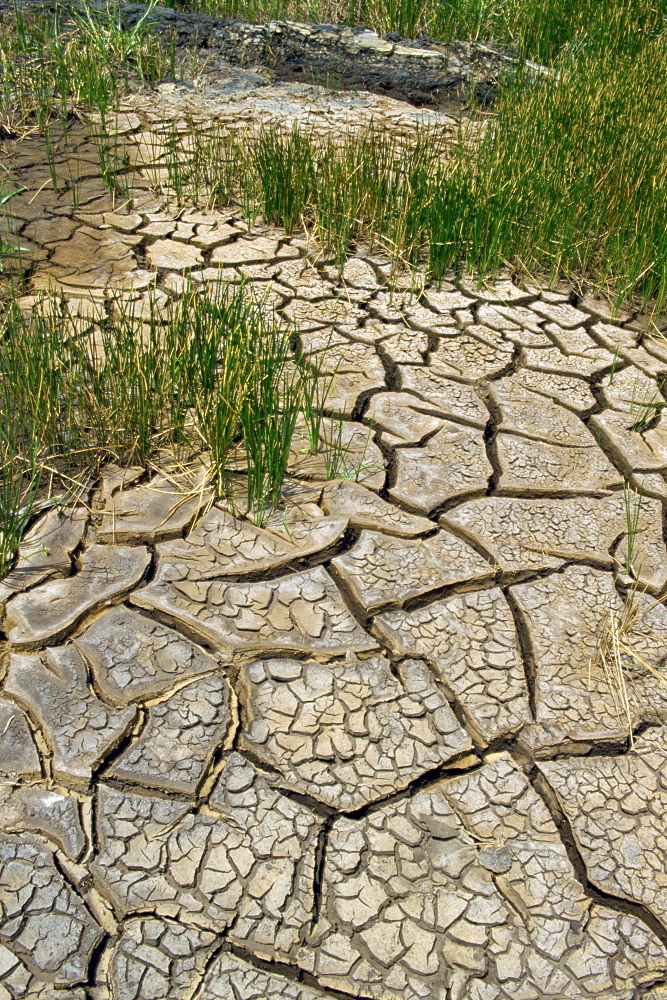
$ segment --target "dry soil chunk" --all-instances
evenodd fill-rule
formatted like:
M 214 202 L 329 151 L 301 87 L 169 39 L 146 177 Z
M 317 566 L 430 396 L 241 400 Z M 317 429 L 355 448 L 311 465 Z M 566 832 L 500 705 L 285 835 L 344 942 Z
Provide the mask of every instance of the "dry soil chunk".
M 567 493 L 571 494 L 602 491 L 621 482 L 622 477 L 592 440 L 590 446 L 574 447 L 549 443 L 501 431 L 498 435 L 495 443 L 501 471 L 497 492 L 523 492 L 529 496 L 541 493 Z
M 341 539 L 347 527 L 347 517 L 302 518 L 286 516 L 287 537 L 272 530 L 259 528 L 246 521 L 241 520 L 214 506 L 185 539 L 163 544 L 157 548 L 159 568 L 158 578 L 162 583 L 171 580 L 197 580 L 259 573 L 287 566 L 317 552 L 324 553 Z
M 59 640 L 90 611 L 120 597 L 140 582 L 150 560 L 148 551 L 142 547 L 91 545 L 81 556 L 81 568 L 74 576 L 45 583 L 33 590 L 15 597 L 7 604 L 5 627 L 14 646 L 28 648 Z
M 406 799 L 389 803 L 359 819 L 337 818 L 331 831 L 323 871 L 323 895 L 320 921 L 315 930 L 316 951 L 303 951 L 299 960 L 323 986 L 339 989 L 351 981 L 363 996 L 400 1000 L 435 999 L 445 988 L 455 997 L 503 998 L 556 996 L 570 998 L 617 996 L 663 967 L 667 957 L 661 941 L 636 918 L 592 903 L 581 887 L 554 822 L 541 799 L 507 754 L 500 754 L 474 773 L 436 783 Z
M 356 600 L 370 613 L 389 604 L 402 604 L 421 595 L 450 585 L 473 581 L 478 583 L 492 576 L 491 565 L 465 542 L 449 532 L 441 531 L 423 540 L 397 539 L 372 531 L 363 531 L 354 547 L 332 560 L 332 564 L 351 590 Z
M 531 720 L 524 671 L 511 612 L 501 590 L 492 590 L 452 597 L 410 612 L 392 611 L 376 616 L 375 626 L 380 637 L 398 655 L 423 656 L 433 665 L 437 675 L 454 694 L 465 714 L 468 726 L 477 740 L 484 745 L 501 735 L 515 732 Z
M 445 502 L 455 498 L 484 493 L 493 470 L 487 458 L 483 435 L 481 430 L 448 422 L 423 448 L 399 448 L 395 452 L 396 482 L 389 490 L 390 495 L 408 507 L 421 512 L 427 513 Z
M 246 727 L 240 744 L 280 773 L 279 785 L 287 789 L 305 793 L 336 809 L 353 810 L 406 787 L 415 778 L 471 748 L 470 740 L 460 727 L 442 691 L 423 662 L 405 659 L 393 674 L 386 658 L 378 656 L 363 660 L 352 659 L 327 662 L 283 660 L 257 661 L 241 669 Z
M 37 979 L 58 986 L 66 986 L 87 981 L 89 963 L 92 951 L 102 936 L 102 930 L 55 865 L 52 852 L 28 838 L 0 835 L 0 890 L 3 900 L 3 921 L 0 927 L 0 940 L 19 956 Z
M 21 709 L 4 699 L 0 698 L 0 776 L 13 780 L 22 777 L 31 777 L 39 775 L 41 771 L 39 756 L 29 726 Z
M 260 583 L 228 583 L 222 580 L 173 580 L 163 583 L 159 576 L 148 587 L 134 593 L 130 600 L 139 607 L 162 612 L 227 652 L 319 652 L 340 653 L 372 649 L 376 644 L 361 628 L 350 614 L 332 580 L 321 566 L 307 571 Z
M 216 942 L 216 935 L 210 931 L 182 924 L 175 920 L 159 917 L 137 917 L 129 920 L 124 924 L 120 938 L 114 943 L 108 967 L 108 982 L 114 1000 L 145 1000 L 149 997 L 164 1000 L 184 1000 L 192 995 L 201 980 Z
M 553 499 L 547 498 L 522 499 L 518 498 L 488 497 L 470 501 L 449 512 L 441 519 L 443 524 L 452 525 L 484 549 L 503 572 L 517 572 L 558 567 L 566 560 L 590 560 L 610 569 L 614 564 L 613 551 L 619 559 L 625 560 L 625 549 L 619 552 L 613 548 L 618 539 L 627 534 L 628 524 L 627 497 L 622 491 L 598 498 L 586 497 Z M 642 498 L 638 504 L 633 560 L 637 565 L 642 581 L 654 586 L 667 579 L 667 555 L 662 537 L 662 511 L 658 501 Z
M 342 480 L 334 480 L 326 485 L 322 493 L 321 504 L 326 513 L 332 515 L 347 515 L 352 525 L 404 537 L 410 537 L 434 530 L 434 524 L 429 519 L 408 513 L 390 504 L 359 483 Z
M 429 355 L 429 367 L 439 374 L 456 378 L 469 382 L 475 382 L 498 374 L 510 364 L 513 354 L 513 345 L 502 340 L 499 334 L 485 326 L 471 325 L 465 332 L 449 337 L 442 337 L 439 341 L 437 349 Z
M 214 961 L 207 972 L 197 1000 L 227 1000 L 232 997 L 236 1000 L 335 1000 L 334 995 L 307 986 L 273 972 L 267 972 L 243 960 L 230 952 L 223 952 Z
M 2 812 L 4 829 L 11 832 L 26 831 L 41 833 L 53 842 L 73 860 L 77 860 L 81 855 L 86 845 L 86 838 L 82 827 L 78 799 L 73 795 L 65 794 L 44 786 L 20 786 L 13 788 L 9 785 L 4 786 L 0 785 L 0 811 Z
M 396 444 L 418 444 L 422 439 L 443 427 L 444 420 L 434 415 L 423 412 L 429 407 L 408 393 L 379 393 L 372 397 L 363 421 L 377 431 L 382 431 L 382 441 L 390 446 Z
M 68 574 L 71 569 L 73 553 L 81 543 L 84 534 L 87 514 L 84 508 L 70 508 L 62 510 L 53 509 L 36 523 L 24 537 L 20 545 L 16 565 L 0 584 L 0 603 L 8 600 L 14 593 L 23 591 L 51 578 Z
M 148 722 L 141 734 L 114 762 L 108 774 L 113 777 L 176 793 L 194 794 L 215 749 L 223 742 L 230 723 L 229 701 L 230 695 L 228 683 L 222 674 L 218 673 L 196 680 L 182 688 L 166 700 L 153 705 L 148 710 Z
M 471 386 L 454 381 L 427 367 L 416 367 L 402 365 L 396 368 L 401 390 L 405 393 L 413 393 L 452 420 L 457 420 L 482 428 L 488 423 L 489 413 Z
M 99 699 L 88 684 L 86 666 L 81 656 L 73 646 L 51 647 L 42 654 L 11 655 L 5 690 L 20 700 L 37 719 L 44 732 L 53 752 L 53 769 L 55 775 L 65 781 L 87 784 L 93 772 L 127 732 L 135 718 L 135 708 L 120 710 L 112 709 Z
M 164 625 L 128 608 L 120 607 L 105 612 L 75 640 L 74 645 L 81 651 L 92 667 L 97 685 L 111 701 L 123 704 L 159 696 L 177 683 L 193 675 L 212 672 L 219 664 L 190 640 Z
M 189 922 L 203 923 L 220 934 L 233 924 L 231 939 L 266 959 L 288 954 L 299 943 L 311 916 L 316 841 L 321 823 L 309 810 L 270 787 L 253 766 L 235 753 L 228 758 L 205 813 L 192 812 L 188 801 L 124 792 L 102 784 L 97 818 L 100 851 L 91 866 L 96 879 L 121 913 L 149 907 L 176 910 Z
M 610 613 L 619 622 L 623 604 L 615 589 L 612 575 L 584 566 L 569 566 L 561 573 L 510 588 L 526 620 L 536 666 L 535 687 L 536 721 L 545 731 L 543 736 L 529 737 L 537 752 L 561 744 L 604 742 L 623 739 L 627 733 L 628 721 L 620 707 L 618 688 L 611 685 L 603 665 L 596 656 L 599 638 L 609 623 Z M 661 655 L 658 651 L 667 636 L 667 625 L 659 607 L 649 610 L 655 603 L 647 597 L 637 628 L 624 636 L 624 643 L 636 647 L 641 657 L 654 665 Z M 634 694 L 632 676 L 625 677 L 633 725 L 657 711 L 663 718 L 667 705 L 667 689 L 657 677 L 652 684 L 641 683 L 640 696 Z M 642 626 L 651 627 L 652 638 L 641 634 Z
M 148 484 L 118 493 L 111 498 L 107 505 L 97 536 L 99 542 L 118 543 L 139 541 L 149 543 L 179 536 L 205 506 L 210 497 L 209 491 L 192 493 L 182 490 L 184 486 L 164 477 L 157 477 Z
M 558 802 L 568 819 L 585 862 L 588 876 L 592 883 L 605 892 L 643 905 L 667 928 L 667 876 L 662 859 L 667 849 L 664 820 L 667 803 L 667 743 L 665 729 L 651 729 L 638 739 L 627 755 L 617 757 L 595 756 L 540 763 L 539 768 L 556 795 Z

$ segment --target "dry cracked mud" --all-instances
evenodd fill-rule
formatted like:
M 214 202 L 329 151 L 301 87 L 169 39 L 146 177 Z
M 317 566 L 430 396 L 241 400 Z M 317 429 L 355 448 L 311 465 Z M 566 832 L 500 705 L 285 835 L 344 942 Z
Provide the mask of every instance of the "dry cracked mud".
M 5 638 L 0 702 L 0 997 L 81 1000 L 626 1000 L 664 998 L 667 978 L 667 890 L 664 825 L 667 791 L 666 589 L 667 424 L 660 407 L 640 408 L 664 400 L 667 352 L 631 311 L 614 316 L 605 302 L 560 289 L 521 288 L 506 277 L 481 289 L 467 280 L 393 286 L 388 262 L 361 246 L 340 274 L 309 240 L 259 226 L 249 234 L 239 213 L 167 208 L 152 191 L 140 156 L 161 124 L 197 104 L 201 117 L 247 115 L 319 115 L 323 129 L 376 112 L 407 132 L 427 115 L 390 99 L 247 81 L 238 100 L 171 85 L 126 100 L 118 124 L 135 157 L 130 204 L 113 206 L 96 175 L 90 141 L 80 135 L 79 166 L 90 170 L 76 209 L 35 175 L 36 139 L 11 147 L 14 178 L 28 189 L 14 201 L 17 233 L 33 250 L 26 311 L 40 288 L 60 289 L 86 323 L 111 307 L 107 292 L 121 290 L 143 309 L 152 283 L 161 295 L 180 296 L 186 274 L 197 283 L 247 280 L 300 330 L 301 348 L 334 377 L 318 455 L 303 455 L 303 427 L 297 427 L 283 514 L 260 529 L 215 505 L 204 514 L 192 500 L 178 505 L 178 481 L 109 468 L 83 505 L 45 513 L 25 537 L 18 565 L 0 586 Z M 635 614 L 623 635 L 629 655 L 622 693 L 594 653 L 608 620 L 619 621 L 634 592 Z M 326 447 L 340 416 L 348 464 L 327 482 Z

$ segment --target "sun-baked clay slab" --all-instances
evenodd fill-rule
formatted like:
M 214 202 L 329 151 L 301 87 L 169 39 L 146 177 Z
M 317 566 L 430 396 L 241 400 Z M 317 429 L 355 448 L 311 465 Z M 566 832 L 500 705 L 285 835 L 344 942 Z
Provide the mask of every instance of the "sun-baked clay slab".
M 650 729 L 637 740 L 627 755 L 619 757 L 594 756 L 539 763 L 539 769 L 556 796 L 559 805 L 569 822 L 585 863 L 588 877 L 595 886 L 607 893 L 642 905 L 667 928 L 667 877 L 662 859 L 667 848 L 664 826 L 664 817 L 667 804 L 667 758 L 664 729 Z
M 11 654 L 5 690 L 20 701 L 38 721 L 45 734 L 53 754 L 53 770 L 56 777 L 64 781 L 87 784 L 93 771 L 100 765 L 110 750 L 118 744 L 134 722 L 136 712 L 135 708 L 113 709 L 100 700 L 88 684 L 86 666 L 81 656 L 72 645 L 50 648 L 40 654 Z
M 453 585 L 469 582 L 479 583 L 492 578 L 492 566 L 464 541 L 447 531 L 441 531 L 423 540 L 397 539 L 372 531 L 363 531 L 355 545 L 343 554 L 333 558 L 332 564 L 357 601 L 367 612 L 373 612 L 386 605 L 400 605 L 429 592 Z
M 430 368 L 404 365 L 399 365 L 396 370 L 402 392 L 413 393 L 452 420 L 457 420 L 482 428 L 488 423 L 489 413 L 472 386 L 449 379 Z
M 321 504 L 326 513 L 335 516 L 347 516 L 351 525 L 383 532 L 401 537 L 411 537 L 433 531 L 436 524 L 426 518 L 411 514 L 387 502 L 361 484 L 344 480 L 335 480 L 326 484 L 322 492 Z
M 56 508 L 41 518 L 25 536 L 20 546 L 15 566 L 0 584 L 0 604 L 10 599 L 15 593 L 26 590 L 54 577 L 66 576 L 71 571 L 73 554 L 83 540 L 88 512 L 83 508 L 69 508 L 62 510 Z
M 205 812 L 192 812 L 188 801 L 117 790 L 104 784 L 100 787 L 97 826 L 101 849 L 91 866 L 94 876 L 120 913 L 160 906 L 179 913 L 190 922 L 203 923 L 219 934 L 231 927 L 230 938 L 267 959 L 288 955 L 298 944 L 310 920 L 316 843 L 321 822 L 308 809 L 270 787 L 262 776 L 236 752 L 228 758 Z
M 198 679 L 183 687 L 166 700 L 150 706 L 148 710 L 148 721 L 140 736 L 128 746 L 107 771 L 105 776 L 177 794 L 194 794 L 215 751 L 223 742 L 230 726 L 230 691 L 228 683 L 222 673 L 218 673 Z
M 212 498 L 210 491 L 195 488 L 193 483 L 194 492 L 185 491 L 186 483 L 177 483 L 164 477 L 157 477 L 148 484 L 115 494 L 107 504 L 97 536 L 98 541 L 107 543 L 142 542 L 151 544 L 161 540 L 178 537 L 205 508 Z
M 159 577 L 147 587 L 132 594 L 132 603 L 143 608 L 162 612 L 189 630 L 210 641 L 224 652 L 319 652 L 340 653 L 373 649 L 376 645 L 352 617 L 330 577 L 322 567 L 260 583 L 228 583 L 223 580 L 172 580 L 163 583 Z
M 618 996 L 642 980 L 646 969 L 659 970 L 666 959 L 663 943 L 639 919 L 592 902 L 580 884 L 557 829 L 545 805 L 508 754 L 498 754 L 473 773 L 443 781 L 380 808 L 360 819 L 340 818 L 334 822 L 324 865 L 321 917 L 313 936 L 314 950 L 303 949 L 299 961 L 323 986 L 383 1000 L 435 1000 L 445 988 L 451 996 L 512 1000 L 518 996 L 545 998 L 544 983 L 555 997 L 572 998 Z
M 286 660 L 256 661 L 241 669 L 245 725 L 240 746 L 279 772 L 278 784 L 285 789 L 307 794 L 337 809 L 352 810 L 405 788 L 412 780 L 470 749 L 470 740 L 460 727 L 441 689 L 423 662 L 405 659 L 393 673 L 387 660 L 382 655 L 362 660 L 347 659 L 325 662 Z
M 390 495 L 399 502 L 416 511 L 427 513 L 450 500 L 485 493 L 493 470 L 487 457 L 482 430 L 448 422 L 423 448 L 399 448 L 395 454 L 395 484 L 389 488 Z
M 501 431 L 494 442 L 501 471 L 498 493 L 523 493 L 529 496 L 541 493 L 567 493 L 571 494 L 603 491 L 622 482 L 622 477 L 592 440 L 590 446 L 580 447 L 565 446 L 534 440 Z
M 613 575 L 589 567 L 573 565 L 556 574 L 511 588 L 511 593 L 525 619 L 535 664 L 535 700 L 538 729 L 525 737 L 538 755 L 550 755 L 556 745 L 573 749 L 578 744 L 617 742 L 627 737 L 628 719 L 623 709 L 622 692 L 608 677 L 604 665 L 596 655 L 599 640 L 612 615 L 620 623 L 623 604 L 615 589 Z M 623 636 L 624 643 L 637 649 L 639 656 L 655 666 L 667 636 L 667 615 L 649 598 L 641 598 L 636 626 Z M 667 719 L 667 686 L 658 678 L 643 680 L 638 693 L 634 694 L 632 677 L 629 673 L 625 679 L 632 725 L 645 718 Z
M 193 675 L 212 672 L 220 664 L 186 637 L 158 622 L 129 608 L 121 606 L 102 613 L 73 643 L 90 663 L 97 684 L 106 697 L 113 702 L 124 704 L 158 696 Z
M 25 648 L 34 648 L 47 642 L 56 642 L 61 638 L 89 612 L 119 598 L 139 583 L 151 561 L 148 551 L 142 547 L 92 545 L 81 555 L 79 572 L 63 580 L 49 581 L 33 590 L 13 598 L 7 605 L 5 627 L 13 645 Z
M 465 716 L 468 728 L 483 746 L 499 737 L 516 732 L 531 719 L 526 681 L 512 615 L 501 590 L 493 589 L 449 598 L 410 612 L 392 611 L 376 616 L 375 627 L 378 634 L 396 654 L 411 656 L 423 656 L 432 664 L 436 674 L 453 693 Z
M 229 576 L 256 575 L 264 571 L 287 567 L 314 553 L 324 554 L 341 539 L 347 527 L 347 518 L 313 518 L 285 517 L 286 530 L 284 534 L 257 527 L 247 521 L 242 521 L 215 506 L 185 538 L 157 546 L 158 577 L 161 582 L 176 580 L 199 580 Z
M 119 938 L 113 942 L 108 962 L 107 980 L 113 1000 L 145 1000 L 150 995 L 168 1000 L 181 1000 L 192 995 L 202 979 L 212 957 L 217 939 L 213 932 L 193 926 L 188 926 L 172 919 L 155 916 L 142 916 L 125 921 Z
M 21 958 L 32 973 L 56 986 L 66 987 L 87 981 L 89 964 L 95 947 L 103 936 L 103 930 L 74 891 L 55 863 L 52 851 L 45 848 L 36 838 L 0 835 L 0 890 L 3 900 L 3 922 L 0 928 L 0 942 Z

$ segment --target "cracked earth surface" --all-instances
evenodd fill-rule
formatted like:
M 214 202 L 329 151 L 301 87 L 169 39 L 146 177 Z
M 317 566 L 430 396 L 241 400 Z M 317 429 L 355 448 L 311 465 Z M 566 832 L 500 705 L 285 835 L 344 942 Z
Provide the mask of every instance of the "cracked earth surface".
M 179 504 L 179 481 L 109 467 L 81 506 L 46 513 L 24 538 L 19 565 L 0 585 L 5 640 L 0 701 L 0 997 L 82 1000 L 524 1000 L 665 998 L 667 932 L 664 815 L 667 804 L 667 684 L 661 678 L 667 635 L 664 505 L 667 501 L 667 424 L 656 406 L 643 430 L 632 429 L 642 404 L 663 400 L 667 350 L 631 311 L 613 317 L 604 301 L 500 280 L 491 286 L 392 281 L 387 260 L 361 247 L 340 273 L 306 239 L 259 227 L 249 235 L 239 214 L 167 209 L 153 193 L 141 156 L 159 123 L 177 117 L 192 93 L 168 84 L 153 98 L 129 97 L 118 120 L 135 165 L 131 204 L 113 207 L 97 176 L 95 147 L 81 135 L 79 208 L 46 186 L 30 142 L 12 149 L 14 176 L 29 188 L 12 206 L 33 263 L 26 311 L 40 288 L 61 289 L 85 326 L 109 308 L 108 290 L 121 291 L 146 310 L 151 282 L 161 297 L 180 295 L 186 275 L 197 284 L 246 279 L 298 328 L 302 348 L 333 378 L 319 454 L 303 454 L 304 427 L 297 427 L 282 513 L 260 530 L 216 504 L 201 518 L 193 501 Z M 642 613 L 630 637 L 637 656 L 625 679 L 633 742 L 613 684 L 593 655 L 608 613 L 619 612 L 635 578 Z M 362 122 L 375 105 L 409 131 L 426 114 L 385 99 L 345 94 L 327 98 L 331 128 L 360 101 Z M 340 416 L 350 475 L 327 482 L 325 450 Z M 629 553 L 625 484 L 642 491 L 633 551 Z M 313 110 L 313 88 L 281 86 L 290 95 L 286 118 Z M 255 99 L 273 116 L 278 99 L 265 88 Z

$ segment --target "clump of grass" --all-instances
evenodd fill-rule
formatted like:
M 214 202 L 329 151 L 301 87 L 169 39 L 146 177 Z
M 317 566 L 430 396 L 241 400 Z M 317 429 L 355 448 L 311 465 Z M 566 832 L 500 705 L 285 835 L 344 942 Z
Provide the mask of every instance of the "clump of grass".
M 647 388 L 640 398 L 636 397 L 638 380 L 637 378 L 634 388 L 630 408 L 630 414 L 635 418 L 629 428 L 634 431 L 641 431 L 649 427 L 658 414 L 665 406 L 665 400 L 658 395 L 663 386 L 664 382 L 660 383 L 657 389 L 652 392 Z
M 105 460 L 152 467 L 169 455 L 180 463 L 205 450 L 209 479 L 219 497 L 228 493 L 228 458 L 231 447 L 244 448 L 247 458 L 247 512 L 260 523 L 278 504 L 296 421 L 310 391 L 300 366 L 292 363 L 289 331 L 241 286 L 233 289 L 221 283 L 206 293 L 191 286 L 177 302 L 150 297 L 139 315 L 133 303 L 119 298 L 84 330 L 63 299 L 43 297 L 26 318 L 14 297 L 5 303 L 0 321 L 0 510 L 9 525 L 2 542 L 11 554 L 26 522 L 21 520 L 39 483 L 40 469 L 68 484 L 94 477 Z
M 17 3 L 12 19 L 0 23 L 0 125 L 10 134 L 35 123 L 42 132 L 53 119 L 60 119 L 64 132 L 69 115 L 79 109 L 96 109 L 103 119 L 122 93 L 129 89 L 133 76 L 143 82 L 159 79 L 174 72 L 175 43 L 166 44 L 149 32 L 146 19 L 155 3 L 151 2 L 146 12 L 134 28 L 126 29 L 121 26 L 118 3 L 109 1 L 105 10 L 92 14 L 88 8 L 64 22 L 57 9 L 51 16 L 32 16 L 23 12 Z

